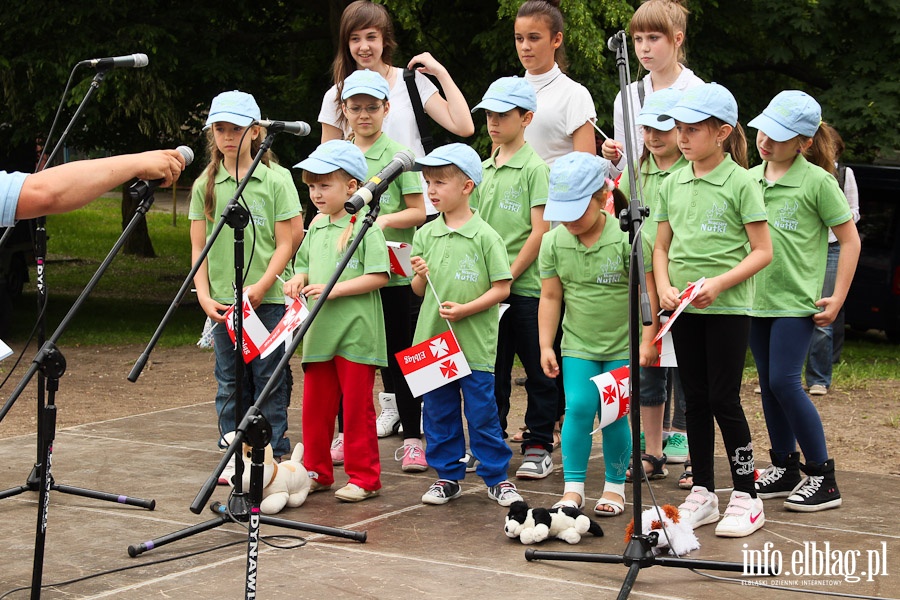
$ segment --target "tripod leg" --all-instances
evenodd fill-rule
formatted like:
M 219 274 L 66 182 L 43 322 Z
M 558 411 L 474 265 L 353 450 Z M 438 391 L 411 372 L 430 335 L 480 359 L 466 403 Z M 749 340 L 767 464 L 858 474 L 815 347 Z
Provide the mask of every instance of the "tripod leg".
M 213 529 L 219 526 L 232 521 L 227 515 L 223 515 L 199 524 L 160 537 L 149 541 L 143 542 L 135 546 L 129 546 L 127 550 L 130 557 L 134 558 L 145 552 L 198 533 Z
M 345 538 L 365 543 L 368 535 L 366 531 L 361 532 L 293 521 L 269 516 L 261 516 L 260 519 L 263 524 L 273 525 L 286 528 Z
M 155 499 L 148 500 L 121 495 L 64 485 L 54 484 L 51 489 L 65 493 L 85 497 L 130 505 L 145 508 L 152 511 L 155 507 Z
M 56 412 L 56 406 L 52 402 L 42 407 L 43 417 L 41 421 L 42 430 L 41 435 L 42 467 L 40 473 L 38 509 L 34 551 L 31 595 L 31 599 L 39 599 L 42 581 L 42 576 L 47 524 L 51 485 L 52 480 L 50 471 L 52 455 L 53 434 L 55 430 Z

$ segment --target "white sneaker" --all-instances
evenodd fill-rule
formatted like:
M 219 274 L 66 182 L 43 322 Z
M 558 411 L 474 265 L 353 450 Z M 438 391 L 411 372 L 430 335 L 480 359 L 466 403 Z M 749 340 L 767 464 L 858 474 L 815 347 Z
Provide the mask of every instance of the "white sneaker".
M 758 498 L 753 498 L 746 492 L 733 491 L 723 517 L 716 527 L 715 534 L 721 537 L 746 537 L 759 529 L 765 524 L 765 519 L 762 500 Z
M 823 385 L 819 384 L 815 384 L 809 387 L 809 396 L 823 396 L 828 393 L 828 389 Z
M 684 502 L 678 507 L 680 520 L 691 525 L 694 530 L 703 525 L 716 522 L 719 518 L 718 507 L 718 499 L 716 495 L 710 492 L 703 486 L 694 486 Z
M 400 422 L 399 413 L 397 407 L 395 394 L 380 392 L 378 398 L 378 400 L 382 410 L 376 420 L 377 437 L 381 438 L 396 434 L 400 426 Z

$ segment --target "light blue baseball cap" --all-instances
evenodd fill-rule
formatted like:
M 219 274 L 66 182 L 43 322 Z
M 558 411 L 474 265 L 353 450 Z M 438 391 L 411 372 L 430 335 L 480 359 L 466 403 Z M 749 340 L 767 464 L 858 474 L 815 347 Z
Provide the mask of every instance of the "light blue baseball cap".
M 583 216 L 588 207 L 592 195 L 604 186 L 610 167 L 610 162 L 604 158 L 583 152 L 572 152 L 557 159 L 552 166 L 550 174 L 548 199 L 544 209 L 544 219 L 549 221 L 572 222 Z
M 658 117 L 659 122 L 671 119 L 685 123 L 697 123 L 712 117 L 716 118 L 734 127 L 738 120 L 738 107 L 735 99 L 731 92 L 721 85 L 713 82 L 694 87 L 684 91 L 681 98 L 676 105 Z
M 523 78 L 516 76 L 499 78 L 491 84 L 483 97 L 482 101 L 473 108 L 472 112 L 478 109 L 484 109 L 499 113 L 504 113 L 517 107 L 530 111 L 537 111 L 537 101 L 536 94 L 531 84 Z
M 357 70 L 350 74 L 344 81 L 341 99 L 345 100 L 351 96 L 363 94 L 377 98 L 387 100 L 390 94 L 390 89 L 387 81 L 381 74 L 368 69 L 363 70 Z
M 785 90 L 775 96 L 761 114 L 749 122 L 748 126 L 753 127 L 763 132 L 768 137 L 777 142 L 787 141 L 799 135 L 807 137 L 813 137 L 821 124 L 821 107 L 816 100 L 804 92 L 797 90 Z
M 430 154 L 416 160 L 414 170 L 420 171 L 423 166 L 437 166 L 456 165 L 470 179 L 477 185 L 482 182 L 482 162 L 476 151 L 467 145 L 460 143 L 451 143 L 434 149 Z
M 298 163 L 294 167 L 313 173 L 322 175 L 334 172 L 338 169 L 342 169 L 355 179 L 361 182 L 366 181 L 368 172 L 368 166 L 363 152 L 351 142 L 340 140 L 331 140 L 320 145 L 304 160 Z
M 235 90 L 221 93 L 212 100 L 208 117 L 204 129 L 209 128 L 213 123 L 220 122 L 231 123 L 243 127 L 247 127 L 261 118 L 261 113 L 258 105 L 251 94 Z
M 636 120 L 637 124 L 662 131 L 671 131 L 675 126 L 675 121 L 671 119 L 661 121 L 657 118 L 675 106 L 682 96 L 684 92 L 671 88 L 667 88 L 662 90 L 656 91 L 646 97 L 645 102 Z

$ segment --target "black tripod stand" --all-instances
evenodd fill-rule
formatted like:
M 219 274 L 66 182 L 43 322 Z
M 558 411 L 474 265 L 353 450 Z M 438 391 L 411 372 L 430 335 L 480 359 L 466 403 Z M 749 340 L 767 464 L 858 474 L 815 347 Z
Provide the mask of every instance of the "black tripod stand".
M 239 422 L 240 412 L 235 411 L 235 435 L 224 456 L 189 509 L 198 515 L 212 494 L 219 476 L 247 439 L 253 444 L 249 495 L 242 489 L 243 461 L 240 454 L 235 462 L 234 489 L 226 505 L 216 502 L 209 507 L 218 516 L 207 521 L 167 535 L 128 547 L 128 553 L 132 558 L 157 547 L 233 522 L 249 523 L 246 589 L 247 598 L 255 598 L 259 524 L 266 524 L 366 542 L 366 533 L 292 521 L 259 514 L 264 450 L 268 440 L 261 430 L 268 428 L 260 409 L 276 385 L 294 352 L 367 231 L 373 223 L 378 211 L 378 202 L 374 202 L 360 232 L 351 243 L 328 284 L 257 399 Z M 236 407 L 241 407 L 242 385 L 244 364 L 242 352 L 243 329 L 242 298 L 244 257 L 243 230 L 249 222 L 249 214 L 238 201 L 253 172 L 273 141 L 275 132 L 274 128 L 263 142 L 251 166 L 227 206 L 155 335 L 129 375 L 129 380 L 135 381 L 168 319 L 180 302 L 225 223 L 234 228 L 235 302 L 234 318 L 235 348 Z M 254 479 L 259 481 L 259 492 L 254 491 Z
M 641 323 L 647 326 L 652 324 L 650 305 L 643 275 L 643 254 L 641 231 L 643 221 L 649 214 L 649 210 L 642 205 L 634 151 L 630 79 L 627 55 L 627 37 L 623 30 L 608 40 L 610 49 L 616 52 L 624 119 L 626 157 L 631 194 L 629 208 L 620 213 L 620 225 L 624 231 L 628 231 L 632 249 L 630 256 L 629 316 L 630 405 L 633 446 L 631 456 L 640 457 L 640 399 L 639 354 Z M 642 517 L 641 482 L 645 477 L 643 461 L 633 460 L 635 475 L 632 480 L 634 532 L 622 555 L 580 553 L 546 552 L 527 549 L 525 555 L 527 560 L 556 560 L 623 564 L 630 567 L 617 597 L 622 600 L 629 596 L 640 569 L 657 565 L 693 569 L 709 569 L 738 572 L 745 572 L 744 564 L 663 556 L 654 556 L 653 549 L 658 543 L 658 533 L 643 534 Z
M 56 343 L 109 266 L 113 259 L 153 202 L 153 195 L 144 198 L 127 227 L 50 338 L 44 343 L 46 295 L 44 280 L 44 258 L 46 254 L 46 237 L 45 218 L 37 219 L 35 253 L 37 261 L 38 313 L 38 342 L 41 346 L 26 374 L 0 411 L 0 422 L 37 372 L 39 374 L 37 384 L 38 399 L 37 404 L 37 460 L 24 485 L 0 492 L 0 499 L 14 496 L 28 491 L 38 491 L 39 495 L 33 566 L 31 598 L 40 598 L 50 490 L 74 495 L 146 508 L 153 511 L 156 501 L 58 484 L 54 481 L 51 471 L 53 445 L 56 429 L 56 413 L 55 396 L 59 386 L 59 379 L 66 371 L 66 362 Z M 95 76 L 90 87 L 46 164 L 50 164 L 89 99 L 96 90 L 106 73 L 106 69 L 101 69 Z M 47 393 L 45 402 L 45 379 Z

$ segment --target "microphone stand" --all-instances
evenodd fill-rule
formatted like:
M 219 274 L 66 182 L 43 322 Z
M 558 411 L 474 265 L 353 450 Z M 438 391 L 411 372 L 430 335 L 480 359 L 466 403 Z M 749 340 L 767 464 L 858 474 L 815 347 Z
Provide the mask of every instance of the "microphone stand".
M 641 321 L 646 327 L 652 324 L 649 297 L 646 288 L 641 231 L 644 219 L 649 216 L 649 209 L 642 204 L 638 176 L 638 168 L 633 137 L 632 111 L 626 35 L 624 31 L 620 31 L 608 41 L 610 49 L 616 51 L 616 63 L 618 68 L 624 120 L 626 157 L 631 195 L 629 206 L 619 214 L 620 226 L 629 233 L 629 240 L 632 246 L 630 256 L 629 317 L 630 405 L 632 436 L 632 457 L 640 457 L 640 353 Z M 653 549 L 658 543 L 659 534 L 655 531 L 648 535 L 643 533 L 642 516 L 641 483 L 646 477 L 642 461 L 633 460 L 632 490 L 634 528 L 629 542 L 622 555 L 541 551 L 529 549 L 525 552 L 526 560 L 552 560 L 623 564 L 630 567 L 617 597 L 621 600 L 627 599 L 641 569 L 657 565 L 690 569 L 712 569 L 745 573 L 744 564 L 727 562 L 654 555 Z M 770 574 L 767 567 L 765 573 L 760 567 L 753 574 Z
M 234 487 L 226 505 L 215 501 L 208 508 L 218 516 L 205 522 L 126 548 L 132 558 L 155 548 L 228 523 L 249 523 L 246 587 L 246 599 L 256 598 L 256 587 L 258 560 L 259 524 L 266 524 L 366 542 L 367 533 L 292 521 L 260 514 L 259 505 L 261 501 L 264 452 L 272 432 L 260 409 L 269 396 L 288 364 L 291 357 L 366 233 L 375 221 L 380 205 L 374 201 L 359 233 L 350 244 L 326 287 L 255 402 L 241 418 L 238 408 L 242 405 L 243 361 L 243 273 L 244 261 L 243 230 L 249 222 L 249 213 L 237 202 L 252 174 L 271 145 L 277 132 L 270 132 L 264 140 L 253 162 L 226 208 L 151 341 L 128 377 L 129 381 L 135 381 L 168 320 L 183 297 L 225 223 L 234 228 L 235 302 L 234 318 L 235 346 L 235 434 L 222 459 L 189 509 L 198 515 L 216 487 L 219 475 L 248 438 L 252 446 L 249 496 L 242 488 L 244 467 L 242 455 L 235 463 Z
M 54 490 L 74 495 L 146 508 L 152 511 L 155 507 L 155 501 L 57 484 L 51 473 L 53 443 L 55 438 L 56 416 L 55 396 L 59 386 L 59 379 L 66 371 L 66 362 L 56 343 L 131 233 L 154 201 L 152 196 L 146 198 L 110 252 L 49 339 L 45 342 L 45 311 L 47 296 L 44 280 L 44 264 L 46 252 L 46 236 L 45 217 L 36 219 L 35 253 L 37 264 L 38 313 L 38 341 L 40 348 L 26 374 L 0 411 L 0 422 L 37 372 L 37 461 L 24 485 L 0 492 L 0 500 L 29 491 L 39 490 L 38 509 L 33 564 L 31 599 L 40 598 L 50 491 Z M 51 162 L 80 114 L 106 74 L 106 70 L 100 70 L 94 77 L 90 87 L 46 163 Z M 45 382 L 47 394 L 45 403 Z

